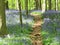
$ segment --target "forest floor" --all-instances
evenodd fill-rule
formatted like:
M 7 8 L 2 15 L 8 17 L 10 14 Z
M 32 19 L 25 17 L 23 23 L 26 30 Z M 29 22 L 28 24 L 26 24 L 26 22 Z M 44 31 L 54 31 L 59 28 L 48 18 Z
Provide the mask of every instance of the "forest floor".
M 29 17 L 28 18 L 26 18 L 28 16 L 24 15 L 26 11 L 22 11 L 22 13 L 24 13 L 22 16 L 23 19 L 23 26 L 25 27 L 21 30 L 21 27 L 20 28 L 19 11 L 18 10 L 8 10 L 6 11 L 6 22 L 7 22 L 7 27 L 9 32 L 9 35 L 7 35 L 7 37 L 5 39 L 0 38 L 0 45 L 20 45 L 21 44 L 21 45 L 33 45 L 31 44 L 31 40 L 30 37 L 28 37 L 29 35 L 28 32 L 30 32 L 29 30 L 31 30 L 31 28 L 30 27 L 32 27 L 33 30 L 33 32 L 31 32 L 31 35 L 34 35 L 32 36 L 34 38 L 35 36 L 38 36 L 35 38 L 37 40 L 37 38 L 39 38 L 39 40 L 41 40 L 39 37 L 40 37 L 41 26 L 43 29 L 42 31 L 46 31 L 42 33 L 44 34 L 45 37 L 44 38 L 47 41 L 43 43 L 50 43 L 49 41 L 50 41 L 50 38 L 51 38 L 52 34 L 54 35 L 53 29 L 54 29 L 54 26 L 53 26 L 53 21 L 50 20 L 49 18 L 45 18 L 43 20 L 44 23 L 42 24 L 42 20 L 40 20 L 39 16 L 37 17 L 37 16 L 34 16 L 34 17 L 32 15 L 29 15 Z M 60 42 L 60 35 L 57 35 L 57 36 L 53 37 L 52 42 L 57 41 L 57 42 Z M 60 22 L 57 20 L 57 21 L 55 21 L 58 25 L 57 33 L 60 34 L 60 27 L 59 27 L 60 26 Z M 40 10 L 35 10 L 30 12 L 31 13 L 35 11 L 35 12 L 40 12 Z M 46 36 L 45 33 L 47 33 L 48 32 L 48 34 Z M 49 13 L 51 12 L 48 11 Z M 36 20 L 36 18 L 38 19 Z M 34 44 L 36 44 L 35 42 Z M 39 41 L 36 41 L 39 42 Z M 12 43 L 12 42 L 14 42 Z M 48 15 L 49 15 L 49 14 Z M 35 18 L 35 19 L 34 18 Z M 35 21 L 34 20 L 35 20 Z M 42 24 L 42 25 L 41 25 Z M 27 33 L 27 34 L 26 33 Z M 48 39 L 49 39 L 49 40 Z M 35 41 L 35 40 L 34 40 Z M 47 45 L 47 44 L 46 44 Z
M 48 18 L 44 18 L 43 21 L 44 22 L 43 25 L 41 25 L 42 24 L 42 21 L 39 19 L 39 16 L 37 16 L 34 14 L 35 16 L 29 15 L 29 18 L 26 18 L 28 16 L 24 15 L 25 14 L 25 11 L 22 11 L 22 13 L 24 13 L 22 16 L 23 20 L 24 27 L 27 27 L 23 29 L 24 30 L 25 29 L 25 31 L 22 32 L 25 33 L 26 30 L 31 30 L 29 29 L 31 26 L 33 26 L 33 30 L 34 30 L 32 33 L 34 36 L 36 33 L 40 33 L 40 30 L 39 30 L 41 26 L 44 32 L 45 31 L 46 34 L 48 32 L 49 34 L 47 34 L 47 38 L 46 38 L 46 35 L 45 36 L 46 39 L 48 39 L 48 38 L 50 35 L 53 35 L 54 33 L 53 29 L 54 29 L 53 21 Z M 6 15 L 7 16 L 7 23 L 8 25 L 13 25 L 13 26 L 10 26 L 11 28 L 9 29 L 11 31 L 10 33 L 12 32 L 14 33 L 17 33 L 19 36 L 21 31 L 19 30 L 20 28 L 19 26 L 15 26 L 17 24 L 19 25 L 20 22 L 19 22 L 19 13 L 18 13 L 19 11 L 16 10 L 10 10 L 6 12 L 10 12 Z M 60 35 L 58 35 L 53 38 L 53 40 L 56 40 L 57 41 L 58 40 L 59 41 L 60 38 Z M 55 14 L 55 11 L 48 11 L 46 12 L 47 15 L 52 16 L 49 14 L 54 13 Z M 60 34 L 60 27 L 56 28 L 57 31 L 56 31 L 58 34 Z M 58 20 L 54 21 L 58 26 L 60 25 L 60 22 Z M 39 12 L 40 13 L 41 11 L 40 10 L 34 10 L 29 13 L 32 13 L 32 12 Z M 56 11 L 57 14 L 59 13 Z M 23 34 L 23 36 L 25 35 Z M 37 32 L 38 29 L 38 32 Z M 17 30 L 18 29 L 18 31 Z M 12 30 L 14 30 L 12 31 Z M 17 35 L 15 34 L 15 35 Z M 34 19 L 35 18 L 35 19 Z M 37 19 L 37 20 L 36 19 Z M 34 21 L 35 20 L 35 21 Z M 17 27 L 17 28 L 16 27 Z M 27 28 L 28 28 L 28 29 Z M 14 32 L 13 32 L 14 31 Z M 20 32 L 19 32 L 20 31 Z M 27 31 L 28 32 L 28 31 Z M 22 35 L 22 34 L 21 34 Z M 54 39 L 55 38 L 55 39 Z M 53 41 L 54 42 L 54 41 Z

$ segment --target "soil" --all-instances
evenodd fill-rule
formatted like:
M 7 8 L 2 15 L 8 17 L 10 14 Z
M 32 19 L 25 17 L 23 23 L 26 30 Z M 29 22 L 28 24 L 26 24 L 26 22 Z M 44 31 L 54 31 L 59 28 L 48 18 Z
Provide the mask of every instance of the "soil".
M 32 37 L 32 39 L 33 45 L 42 45 L 42 39 L 40 31 L 41 33 L 41 27 L 42 21 L 39 16 L 40 15 L 35 16 L 37 15 L 34 16 L 33 14 L 34 18 L 34 22 L 35 22 L 33 26 L 32 25 L 33 32 L 31 33 Z

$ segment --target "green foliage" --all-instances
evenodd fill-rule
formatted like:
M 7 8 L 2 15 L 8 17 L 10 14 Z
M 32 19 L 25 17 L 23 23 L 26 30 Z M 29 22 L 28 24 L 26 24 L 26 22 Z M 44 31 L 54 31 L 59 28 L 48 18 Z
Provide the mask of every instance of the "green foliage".
M 60 24 L 59 26 L 60 21 L 58 19 L 56 20 L 52 20 L 52 22 L 48 23 L 47 23 L 46 27 L 47 29 L 42 30 L 41 34 L 43 39 L 43 44 L 46 45 L 59 45 L 60 44 L 59 41 L 55 41 L 55 40 L 59 39 L 57 37 L 54 41 L 54 39 L 57 35 L 60 35 L 60 33 L 57 32 L 57 28 L 60 28 Z M 51 32 L 50 33 L 50 31 L 51 31 Z
M 31 27 L 26 28 L 28 27 L 22 27 L 22 28 L 18 25 L 14 25 L 12 26 L 8 26 L 8 30 L 9 34 L 15 34 L 15 36 L 27 35 L 29 35 L 30 34 L 32 30 Z
M 60 45 L 59 41 L 55 41 L 54 38 L 56 35 L 55 36 L 53 32 L 53 34 L 49 34 L 47 31 L 43 31 L 41 32 L 43 45 Z
M 30 14 L 34 15 L 38 15 L 42 20 L 43 18 L 42 12 L 33 12 Z
M 16 9 L 16 0 L 8 0 L 8 3 L 10 4 L 8 4 L 10 9 Z
M 34 14 L 41 15 L 41 13 L 39 12 L 33 12 L 30 14 Z
M 9 4 L 9 8 L 12 9 L 18 9 L 18 8 L 17 5 L 18 7 L 17 0 L 8 0 Z M 34 9 L 34 0 L 28 0 L 28 10 L 30 10 Z M 22 10 L 25 10 L 25 0 L 21 0 L 21 4 Z
M 18 4 L 17 4 L 17 0 L 8 0 L 9 3 L 9 7 L 10 9 L 17 9 L 17 7 L 16 7 Z M 31 10 L 35 8 L 35 1 L 34 0 L 28 0 L 28 10 Z M 25 0 L 21 0 L 22 10 L 25 10 Z M 55 10 L 55 0 L 52 0 L 51 3 L 52 5 L 51 6 L 52 6 L 52 10 Z M 59 2 L 60 0 L 58 1 L 58 8 L 60 10 L 59 6 L 60 7 L 60 2 Z M 43 0 L 41 2 L 43 3 Z M 48 5 L 47 5 L 47 8 L 48 8 Z M 48 4 L 48 3 L 47 3 Z
M 60 43 L 56 41 L 52 43 L 50 44 L 52 45 L 60 45 Z
M 28 37 L 12 37 L 14 38 L 10 37 L 12 38 L 4 38 L 4 39 L 0 41 L 0 45 L 32 45 L 31 39 Z
M 30 34 L 32 30 L 31 31 L 31 27 L 25 28 L 27 27 L 22 27 L 22 28 L 18 25 L 9 25 L 7 29 L 8 29 L 9 35 L 10 36 L 3 39 L 0 39 L 0 45 L 32 45 L 31 38 L 30 40 L 29 34 Z

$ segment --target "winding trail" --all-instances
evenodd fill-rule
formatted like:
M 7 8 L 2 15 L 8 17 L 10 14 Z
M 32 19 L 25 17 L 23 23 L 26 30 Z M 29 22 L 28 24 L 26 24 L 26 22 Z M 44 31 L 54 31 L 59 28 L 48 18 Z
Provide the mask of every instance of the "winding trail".
M 41 27 L 42 21 L 39 16 L 40 15 L 34 15 L 36 14 L 32 15 L 34 18 L 34 22 L 35 22 L 33 26 L 32 25 L 33 32 L 31 33 L 32 37 L 32 43 L 33 41 L 32 45 L 42 45 L 42 38 L 40 33 L 41 31 Z

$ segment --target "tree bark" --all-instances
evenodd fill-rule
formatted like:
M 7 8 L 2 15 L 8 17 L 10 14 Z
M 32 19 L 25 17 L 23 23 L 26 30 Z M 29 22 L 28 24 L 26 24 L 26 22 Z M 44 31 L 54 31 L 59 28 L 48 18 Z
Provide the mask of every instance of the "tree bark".
M 20 14 L 20 18 L 21 28 L 22 26 L 22 17 L 21 6 L 21 0 L 18 0 L 19 10 Z
M 45 10 L 45 0 L 43 0 L 42 9 L 43 13 Z
M 27 18 L 28 16 L 28 0 L 25 0 L 25 7 Z
M 55 11 L 58 10 L 58 0 L 55 0 Z
M 49 5 L 49 9 L 50 11 L 52 7 L 51 6 L 51 0 L 48 0 Z
M 6 9 L 9 9 L 8 2 L 7 0 L 5 4 L 7 5 L 5 5 Z
M 42 10 L 41 1 L 42 0 L 38 0 L 39 4 L 39 6 L 38 6 L 40 10 Z
M 45 11 L 47 11 L 47 0 L 45 0 Z
M 0 0 L 0 36 L 2 36 L 7 35 L 7 31 L 6 22 L 5 10 L 5 0 Z
M 38 0 L 35 0 L 35 6 L 36 8 L 34 9 L 38 10 L 38 6 L 39 6 Z

